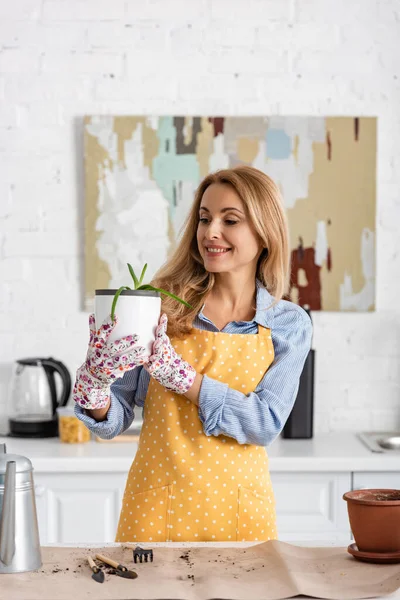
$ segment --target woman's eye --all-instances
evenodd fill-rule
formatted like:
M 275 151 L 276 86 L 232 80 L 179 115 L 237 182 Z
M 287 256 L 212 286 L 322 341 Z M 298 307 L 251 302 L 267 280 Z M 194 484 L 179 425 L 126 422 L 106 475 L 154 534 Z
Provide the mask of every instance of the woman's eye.
M 229 226 L 235 225 L 235 224 L 239 223 L 239 221 L 227 219 L 223 222 Z M 200 219 L 199 217 L 199 223 L 206 224 L 209 222 L 209 219 L 205 217 L 201 217 Z

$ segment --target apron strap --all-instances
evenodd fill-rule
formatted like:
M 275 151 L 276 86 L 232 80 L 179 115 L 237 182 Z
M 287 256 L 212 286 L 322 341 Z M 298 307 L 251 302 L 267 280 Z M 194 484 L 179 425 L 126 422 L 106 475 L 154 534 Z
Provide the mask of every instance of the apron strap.
M 271 329 L 266 327 L 264 327 L 259 324 L 258 325 L 258 335 L 261 335 L 265 337 L 269 337 L 271 334 Z

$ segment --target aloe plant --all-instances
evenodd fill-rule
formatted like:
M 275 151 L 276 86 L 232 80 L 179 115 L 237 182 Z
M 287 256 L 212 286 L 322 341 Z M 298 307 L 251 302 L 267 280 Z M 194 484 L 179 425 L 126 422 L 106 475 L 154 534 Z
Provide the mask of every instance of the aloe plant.
M 134 283 L 134 290 L 141 290 L 156 291 L 169 296 L 180 302 L 189 308 L 193 307 L 188 303 L 177 296 L 167 291 L 160 288 L 157 288 L 148 284 L 142 284 L 143 279 L 147 268 L 147 262 L 143 268 L 140 277 L 138 279 L 131 265 L 128 262 L 127 264 L 129 271 Z M 115 314 L 115 310 L 118 299 L 120 295 L 123 290 L 132 290 L 132 288 L 125 286 L 121 286 L 116 292 L 114 296 L 111 311 L 111 317 L 114 321 Z

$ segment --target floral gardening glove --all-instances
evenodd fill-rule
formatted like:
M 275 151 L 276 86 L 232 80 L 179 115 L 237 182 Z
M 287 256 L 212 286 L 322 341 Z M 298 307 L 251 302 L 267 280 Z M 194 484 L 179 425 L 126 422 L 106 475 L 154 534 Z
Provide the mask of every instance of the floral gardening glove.
M 159 324 L 156 330 L 155 339 L 152 350 L 152 354 L 144 366 L 151 376 L 167 389 L 179 394 L 185 394 L 193 385 L 196 374 L 195 369 L 178 355 L 174 349 L 166 332 L 168 319 L 165 313 L 160 318 Z
M 138 335 L 127 336 L 112 342 L 107 342 L 109 336 L 117 324 L 117 318 L 113 322 L 110 315 L 102 324 L 99 330 L 96 330 L 94 314 L 90 314 L 89 320 L 90 336 L 86 360 L 78 370 L 73 391 L 73 400 L 86 409 L 104 408 L 108 404 L 111 384 L 117 379 L 122 377 L 125 372 L 145 363 L 148 357 L 148 353 L 145 348 L 137 345 Z

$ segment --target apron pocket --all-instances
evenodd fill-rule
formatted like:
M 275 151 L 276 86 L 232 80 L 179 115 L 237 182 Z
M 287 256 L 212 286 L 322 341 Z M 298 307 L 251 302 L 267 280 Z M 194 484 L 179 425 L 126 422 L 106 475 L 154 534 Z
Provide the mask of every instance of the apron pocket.
M 168 541 L 169 534 L 170 514 L 170 507 L 172 492 L 172 485 L 166 485 L 133 494 L 125 494 L 120 518 L 120 522 L 118 534 L 120 541 L 123 533 L 125 533 L 124 540 L 128 538 L 133 541 L 143 541 L 163 542 Z
M 275 504 L 274 498 L 260 494 L 249 488 L 241 486 L 238 489 L 238 509 L 237 516 L 236 541 L 265 541 L 277 538 L 276 529 Z

